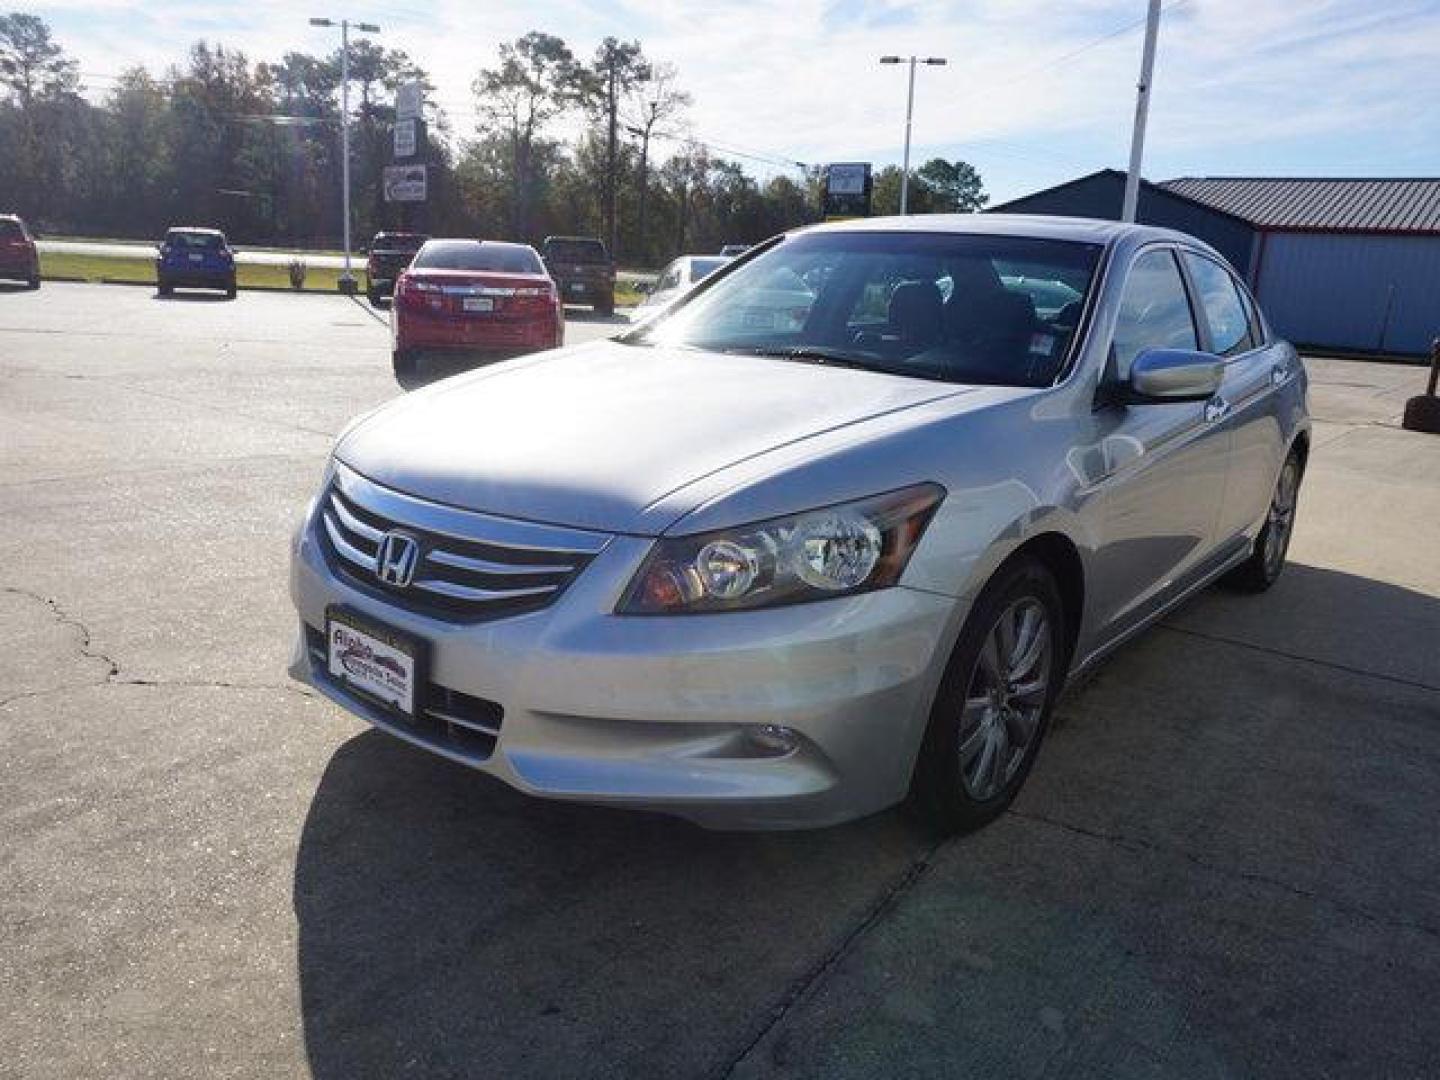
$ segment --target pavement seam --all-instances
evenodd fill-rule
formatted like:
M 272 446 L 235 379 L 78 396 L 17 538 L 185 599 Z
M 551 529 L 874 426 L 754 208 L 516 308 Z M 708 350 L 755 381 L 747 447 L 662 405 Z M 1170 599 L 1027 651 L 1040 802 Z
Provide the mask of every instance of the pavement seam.
M 1228 867 L 1189 852 L 1136 837 L 1079 826 L 1040 814 L 1010 809 L 1007 816 L 1035 823 L 1134 852 L 1145 852 L 1179 859 L 1217 876 L 1279 890 L 1298 898 L 1324 904 L 1360 920 L 1391 930 L 1409 930 L 1440 941 L 1440 929 L 1418 922 L 1385 918 L 1363 907 L 1316 892 L 1265 874 Z
M 735 1071 L 796 1006 L 808 998 L 819 985 L 823 983 L 855 945 L 894 908 L 919 882 L 932 866 L 941 849 L 951 838 L 941 838 L 930 845 L 919 858 L 913 860 L 869 908 L 858 922 L 800 978 L 795 980 L 771 1009 L 770 1014 L 758 1031 L 716 1074 L 718 1080 L 733 1076 Z
M 1337 662 L 1315 658 L 1264 645 L 1162 622 L 1158 625 L 1160 629 L 1217 643 L 1226 644 L 1280 658 L 1288 659 L 1349 674 L 1378 680 L 1409 688 L 1440 694 L 1440 686 L 1398 676 L 1394 676 L 1355 667 Z
M 120 677 L 121 667 L 112 656 L 93 647 L 91 631 L 86 624 L 63 609 L 57 600 L 26 589 L 12 586 L 0 586 L 0 592 L 26 598 L 46 608 L 58 624 L 74 629 L 79 636 L 78 653 L 82 657 L 103 662 L 108 668 L 102 677 L 92 681 L 64 684 L 35 690 L 23 691 L 0 699 L 0 710 L 20 701 L 101 686 L 131 686 L 157 688 L 179 688 L 253 690 L 269 690 L 292 693 L 314 700 L 318 695 L 292 683 L 247 683 L 219 680 L 163 680 L 138 677 Z

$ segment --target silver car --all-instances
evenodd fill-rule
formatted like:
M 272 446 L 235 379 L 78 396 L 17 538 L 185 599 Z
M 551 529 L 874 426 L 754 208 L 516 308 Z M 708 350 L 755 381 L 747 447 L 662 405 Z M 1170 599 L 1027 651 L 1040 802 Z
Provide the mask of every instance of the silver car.
M 1028 776 L 1064 682 L 1217 578 L 1256 592 L 1275 582 L 1285 558 L 1309 444 L 1305 373 L 1292 346 L 1275 337 L 1247 290 L 1213 250 L 1182 233 L 1098 221 L 982 215 L 854 221 L 789 232 L 621 337 L 527 357 L 434 384 L 355 421 L 339 439 L 320 491 L 295 539 L 291 587 L 301 630 L 292 673 L 376 727 L 538 796 L 667 811 L 713 827 L 802 827 L 840 822 L 905 801 L 943 830 L 974 828 L 1001 812 Z M 796 320 L 747 319 L 751 307 L 768 312 L 776 274 L 804 282 L 809 310 Z
M 680 296 L 732 260 L 727 256 L 684 255 L 678 257 L 665 266 L 657 276 L 655 282 L 646 289 L 644 297 L 636 306 L 631 318 L 636 321 L 647 318 Z

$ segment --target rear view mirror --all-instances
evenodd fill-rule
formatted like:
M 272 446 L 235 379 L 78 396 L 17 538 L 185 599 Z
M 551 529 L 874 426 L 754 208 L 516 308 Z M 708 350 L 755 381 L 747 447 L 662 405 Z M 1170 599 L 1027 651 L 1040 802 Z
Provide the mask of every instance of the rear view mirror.
M 1158 402 L 1180 402 L 1205 400 L 1215 395 L 1219 389 L 1223 373 L 1224 361 L 1215 355 L 1197 351 L 1170 349 L 1149 349 L 1139 354 L 1132 363 L 1129 384 L 1132 395 L 1136 400 Z

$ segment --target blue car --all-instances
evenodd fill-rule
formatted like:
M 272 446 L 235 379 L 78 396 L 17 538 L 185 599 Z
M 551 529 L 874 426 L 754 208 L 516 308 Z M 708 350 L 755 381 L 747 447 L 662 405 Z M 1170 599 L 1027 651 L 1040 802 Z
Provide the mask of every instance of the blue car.
M 156 262 L 156 275 L 159 295 L 169 296 L 175 288 L 201 288 L 222 290 L 232 299 L 237 291 L 235 255 L 222 231 L 205 228 L 176 227 L 168 230 L 164 240 L 159 247 Z

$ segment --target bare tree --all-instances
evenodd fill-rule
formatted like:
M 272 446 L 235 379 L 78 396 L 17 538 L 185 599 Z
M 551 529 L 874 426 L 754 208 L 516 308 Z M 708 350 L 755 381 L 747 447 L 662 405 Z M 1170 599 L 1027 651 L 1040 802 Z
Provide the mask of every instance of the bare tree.
M 650 144 L 657 131 L 675 123 L 692 103 L 691 94 L 678 89 L 678 72 L 673 64 L 664 63 L 653 66 L 649 81 L 635 84 L 621 106 L 621 116 L 627 130 L 641 141 L 637 182 L 637 232 L 642 249 L 648 241 L 647 218 L 649 179 L 648 173 Z

